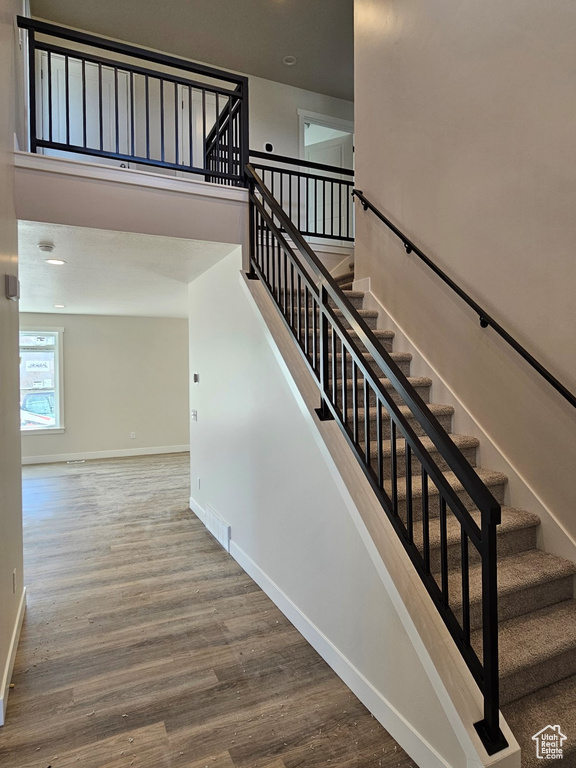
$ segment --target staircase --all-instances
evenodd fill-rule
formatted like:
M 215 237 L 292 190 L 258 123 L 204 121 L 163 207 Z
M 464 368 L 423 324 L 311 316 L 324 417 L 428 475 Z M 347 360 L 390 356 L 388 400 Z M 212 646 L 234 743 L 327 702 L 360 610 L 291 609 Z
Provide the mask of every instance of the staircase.
M 576 766 L 576 601 L 574 597 L 575 564 L 536 548 L 536 535 L 540 521 L 537 515 L 524 510 L 502 506 L 502 524 L 498 528 L 498 576 L 501 710 L 522 748 L 522 766 L 530 767 L 540 764 L 532 736 L 548 725 L 557 725 L 568 738 L 564 743 L 563 767 Z M 452 434 L 453 407 L 430 402 L 432 380 L 410 376 L 411 355 L 393 350 L 394 332 L 377 329 L 378 312 L 363 309 L 364 293 L 353 290 L 354 274 L 351 263 L 350 271 L 335 278 L 336 282 L 396 361 L 454 441 L 499 502 L 503 503 L 507 480 L 506 475 L 476 466 L 476 453 L 479 443 L 475 437 Z M 472 643 L 477 653 L 481 653 L 481 574 L 478 562 L 470 550 L 470 592 Z M 447 531 L 449 582 L 457 585 L 460 578 L 460 527 L 449 518 Z M 440 582 L 440 530 L 438 510 L 430 503 L 430 568 Z M 406 463 L 399 465 L 398 495 L 401 501 L 406 481 Z M 391 453 L 390 433 L 383 433 L 384 455 Z M 445 474 L 459 495 L 465 496 L 451 472 Z M 396 440 L 399 461 L 404 454 L 403 441 Z M 413 476 L 412 483 L 413 493 L 417 496 L 419 477 Z M 410 409 L 396 396 L 396 400 L 410 419 Z M 416 544 L 421 533 L 415 525 L 414 535 Z M 473 507 L 467 504 L 477 522 L 479 518 Z M 434 449 L 431 441 L 424 437 L 429 449 Z M 414 419 L 414 427 L 418 433 L 423 433 Z M 371 427 L 371 442 L 376 436 Z

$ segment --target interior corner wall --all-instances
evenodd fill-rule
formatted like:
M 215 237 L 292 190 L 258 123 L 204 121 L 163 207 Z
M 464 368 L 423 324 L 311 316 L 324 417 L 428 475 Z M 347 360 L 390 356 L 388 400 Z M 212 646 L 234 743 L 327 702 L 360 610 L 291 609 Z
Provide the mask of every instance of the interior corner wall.
M 355 72 L 356 186 L 572 391 L 576 393 L 575 288 L 576 197 L 576 110 L 574 106 L 576 7 L 566 0 L 552 4 L 531 0 L 464 2 L 460 0 L 355 0 Z M 482 329 L 476 316 L 413 255 L 407 256 L 401 245 L 370 212 L 356 212 L 356 278 L 371 277 L 371 290 L 437 371 L 565 530 L 576 540 L 572 474 L 576 461 L 576 412 L 490 329 Z
M 11 0 L 0 0 L 0 128 L 0 274 L 2 278 L 0 301 L 0 724 L 3 724 L 11 671 L 24 604 L 21 499 L 21 484 L 19 460 L 20 440 L 18 406 L 18 303 L 6 299 L 4 293 L 4 274 L 17 275 L 18 267 L 17 242 L 17 225 L 14 206 L 14 184 L 13 151 L 16 120 L 17 63 L 16 58 L 18 34 L 15 25 L 15 15 L 21 11 L 21 3 Z
M 25 463 L 130 455 L 178 450 L 187 450 L 189 438 L 188 393 L 188 325 L 185 319 L 141 317 L 22 313 L 20 323 L 22 327 L 63 328 L 64 406 L 65 432 L 61 434 L 22 434 L 22 456 Z M 134 439 L 129 436 L 133 432 L 137 433 Z
M 273 593 L 281 593 L 318 637 L 322 636 L 334 657 L 346 660 L 378 700 L 384 700 L 407 730 L 414 729 L 409 738 L 412 747 L 420 739 L 434 746 L 445 762 L 427 761 L 426 765 L 466 766 L 464 756 L 415 650 L 408 637 L 300 406 L 272 349 L 265 330 L 240 276 L 241 257 L 238 251 L 219 262 L 189 285 L 190 371 L 199 373 L 199 383 L 190 383 L 190 408 L 197 410 L 198 420 L 190 425 L 192 509 L 212 508 L 231 528 L 232 549 L 241 563 L 249 560 Z
M 268 142 L 273 144 L 275 153 L 293 157 L 300 157 L 300 126 L 298 110 L 304 110 L 344 120 L 354 121 L 354 106 L 353 102 L 320 94 L 249 75 L 250 139 L 250 149 L 264 151 L 264 145 Z

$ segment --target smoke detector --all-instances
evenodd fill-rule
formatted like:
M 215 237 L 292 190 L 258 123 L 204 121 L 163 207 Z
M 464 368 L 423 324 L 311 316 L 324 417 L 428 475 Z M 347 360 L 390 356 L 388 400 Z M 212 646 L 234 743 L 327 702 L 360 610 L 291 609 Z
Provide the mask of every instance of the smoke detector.
M 50 253 L 54 250 L 54 246 L 52 243 L 42 242 L 38 244 L 38 246 L 39 250 L 44 253 Z

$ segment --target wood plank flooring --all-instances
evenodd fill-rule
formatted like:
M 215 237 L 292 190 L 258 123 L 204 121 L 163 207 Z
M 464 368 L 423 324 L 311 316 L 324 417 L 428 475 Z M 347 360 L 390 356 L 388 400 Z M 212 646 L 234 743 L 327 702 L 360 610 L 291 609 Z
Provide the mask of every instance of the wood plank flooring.
M 188 458 L 187 454 L 24 467 L 25 553 L 28 608 L 15 667 L 6 724 L 0 731 L 0 765 L 4 768 L 359 768 L 416 768 L 414 764 L 264 594 L 212 538 L 188 508 Z

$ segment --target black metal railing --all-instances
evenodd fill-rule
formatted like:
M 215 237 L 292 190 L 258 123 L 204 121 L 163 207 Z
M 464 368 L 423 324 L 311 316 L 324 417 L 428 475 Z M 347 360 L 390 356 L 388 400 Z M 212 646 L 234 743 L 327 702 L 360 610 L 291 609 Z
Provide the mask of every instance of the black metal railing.
M 576 408 L 576 396 L 570 391 L 487 312 L 475 301 L 453 280 L 442 270 L 424 253 L 367 198 L 362 191 L 355 189 L 352 194 L 359 199 L 364 210 L 370 210 L 402 241 L 407 254 L 413 253 L 422 261 L 476 313 L 483 328 L 490 327 L 503 339 L 567 401 Z
M 336 419 L 484 696 L 484 719 L 475 725 L 489 754 L 507 746 L 499 727 L 499 697 L 496 532 L 501 516 L 500 506 L 389 354 L 330 276 L 285 210 L 251 164 L 246 168 L 251 182 L 251 275 L 262 280 L 321 390 L 320 418 Z M 471 594 L 470 569 L 474 561 L 481 563 L 480 600 Z M 448 530 L 457 531 L 457 537 L 448 538 Z M 448 574 L 459 573 L 457 581 Z
M 19 26 L 28 31 L 30 111 L 30 148 L 32 152 L 47 151 L 69 152 L 202 175 L 229 184 L 244 185 L 244 168 L 248 158 L 248 81 L 245 77 L 159 53 L 28 18 L 18 17 Z
M 263 159 L 267 162 L 252 162 L 252 166 L 261 176 L 265 184 L 303 236 L 345 241 L 354 241 L 354 208 L 352 194 L 354 186 L 354 174 L 353 170 L 258 151 L 250 150 L 250 158 Z

